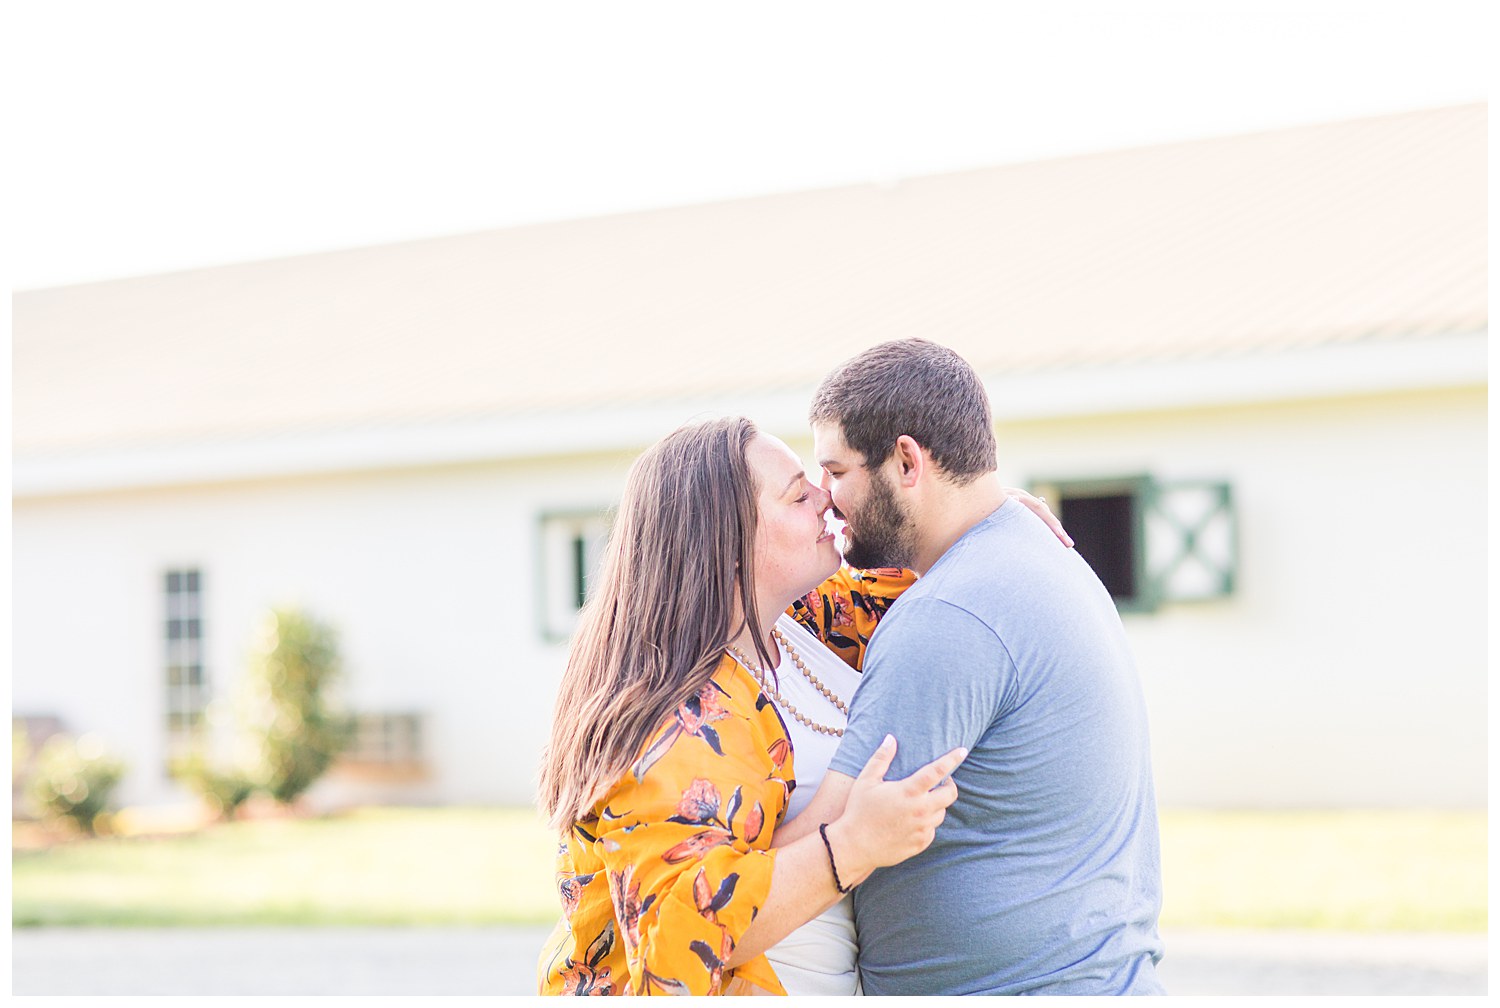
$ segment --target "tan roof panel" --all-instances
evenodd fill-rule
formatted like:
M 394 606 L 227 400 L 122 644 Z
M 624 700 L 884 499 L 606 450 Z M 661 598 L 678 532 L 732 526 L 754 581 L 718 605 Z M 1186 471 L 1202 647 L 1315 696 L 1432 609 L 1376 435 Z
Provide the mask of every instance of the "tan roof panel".
M 735 388 L 807 388 L 830 367 L 874 342 L 917 334 L 951 345 L 989 375 L 1147 360 L 1240 355 L 1293 347 L 1474 332 L 1486 327 L 1486 115 L 1483 104 L 907 180 L 526 227 L 18 294 L 13 299 L 14 449 L 20 457 L 218 437 L 398 424 L 646 400 Z

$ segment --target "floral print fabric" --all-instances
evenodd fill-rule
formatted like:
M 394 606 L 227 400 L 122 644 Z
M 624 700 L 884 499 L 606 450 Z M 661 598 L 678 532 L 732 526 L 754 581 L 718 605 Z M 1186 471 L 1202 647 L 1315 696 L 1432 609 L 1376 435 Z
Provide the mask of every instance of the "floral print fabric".
M 897 568 L 858 570 L 845 567 L 804 597 L 794 602 L 788 613 L 856 670 L 861 669 L 867 644 L 880 619 L 899 596 L 916 582 L 916 573 Z
M 727 655 L 706 687 L 678 711 L 649 741 L 625 777 L 559 845 L 556 880 L 564 915 L 542 951 L 540 993 L 569 995 L 785 993 L 764 955 L 732 970 L 724 965 L 769 893 L 775 856 L 769 845 L 795 784 L 792 745 L 781 715 L 748 672 Z M 856 571 L 845 568 L 793 605 L 789 613 L 857 670 L 878 620 L 916 575 L 898 569 Z
M 587 820 L 577 823 L 559 849 L 557 881 L 564 916 L 543 952 L 541 990 L 545 994 L 720 994 L 760 988 L 767 993 L 784 993 L 763 955 L 731 971 L 724 965 L 769 893 L 774 860 L 769 843 L 794 783 L 790 743 L 777 710 L 744 669 L 727 656 L 709 683 L 650 740 L 631 769 Z

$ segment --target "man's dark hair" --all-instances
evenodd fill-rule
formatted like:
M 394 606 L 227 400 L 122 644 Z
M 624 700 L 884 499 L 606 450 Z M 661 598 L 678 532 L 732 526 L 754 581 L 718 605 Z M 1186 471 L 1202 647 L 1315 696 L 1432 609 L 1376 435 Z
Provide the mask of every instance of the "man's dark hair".
M 952 480 L 962 485 L 997 467 L 995 441 L 987 393 L 973 368 L 954 351 L 926 340 L 913 338 L 880 344 L 843 363 L 824 379 L 812 398 L 810 422 L 837 424 L 848 446 L 862 454 L 866 468 L 882 464 L 890 455 L 899 436 L 908 435 L 929 451 L 942 470 Z

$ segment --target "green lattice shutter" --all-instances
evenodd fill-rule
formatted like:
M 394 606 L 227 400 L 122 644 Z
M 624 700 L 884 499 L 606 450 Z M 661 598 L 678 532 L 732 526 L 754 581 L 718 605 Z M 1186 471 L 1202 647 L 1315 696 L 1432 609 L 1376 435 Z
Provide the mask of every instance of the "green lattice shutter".
M 1144 498 L 1146 555 L 1145 572 L 1147 593 L 1158 602 L 1203 600 L 1231 595 L 1235 585 L 1237 562 L 1237 532 L 1230 487 L 1226 482 L 1184 481 L 1150 484 Z

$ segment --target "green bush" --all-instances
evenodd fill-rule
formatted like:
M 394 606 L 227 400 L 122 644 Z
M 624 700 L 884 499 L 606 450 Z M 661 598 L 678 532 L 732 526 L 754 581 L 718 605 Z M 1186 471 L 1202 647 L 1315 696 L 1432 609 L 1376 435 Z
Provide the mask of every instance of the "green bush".
M 30 739 L 23 723 L 13 717 L 12 728 L 12 767 L 13 791 L 15 791 L 23 781 L 31 751 Z
M 198 794 L 209 807 L 223 820 L 233 819 L 237 810 L 257 789 L 252 773 L 245 770 L 212 766 L 203 757 L 194 755 L 178 761 L 172 767 L 173 776 Z
M 246 710 L 248 725 L 255 739 L 259 783 L 278 803 L 291 804 L 327 770 L 347 738 L 340 719 L 328 709 L 323 693 L 339 673 L 336 635 L 331 628 L 297 611 L 279 610 L 267 614 L 251 659 Z
M 37 755 L 28 793 L 45 814 L 71 820 L 87 834 L 94 834 L 97 817 L 107 808 L 110 795 L 124 774 L 125 766 L 121 761 L 107 754 L 97 736 L 86 735 L 76 740 L 59 734 L 44 743 Z

